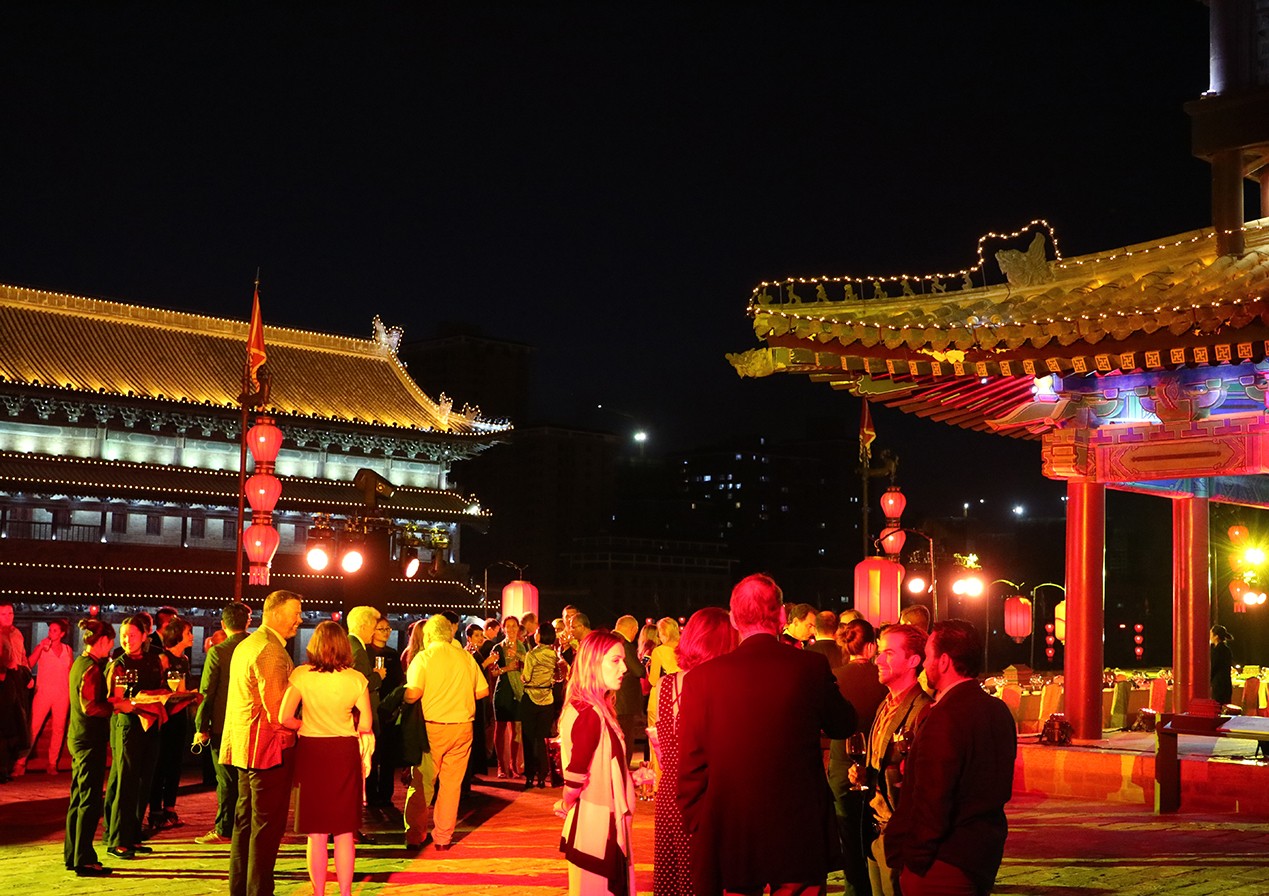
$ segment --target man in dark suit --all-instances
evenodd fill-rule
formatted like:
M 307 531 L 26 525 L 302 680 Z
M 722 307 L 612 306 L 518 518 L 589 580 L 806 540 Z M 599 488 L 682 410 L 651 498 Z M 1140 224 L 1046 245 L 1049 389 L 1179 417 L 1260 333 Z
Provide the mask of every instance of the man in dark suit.
M 382 670 L 377 670 L 367 646 L 371 643 L 375 626 L 381 617 L 381 613 L 375 608 L 370 606 L 358 606 L 351 609 L 347 616 L 347 621 L 354 668 L 364 676 L 369 684 L 369 694 L 372 716 L 374 720 L 374 734 L 378 737 L 378 710 L 380 699 L 378 687 L 382 680 Z
M 231 843 L 237 799 L 237 769 L 223 765 L 219 761 L 229 689 L 231 659 L 237 647 L 246 637 L 251 615 L 250 607 L 240 602 L 232 602 L 222 610 L 222 628 L 227 638 L 207 651 L 199 689 L 203 697 L 196 714 L 194 744 L 210 745 L 217 792 L 217 811 L 213 828 L 205 835 L 194 839 L 201 846 Z
M 1007 830 L 1004 807 L 1011 797 L 1017 734 L 1011 713 L 1002 701 L 985 693 L 975 679 L 981 669 L 982 639 L 972 624 L 961 619 L 935 623 L 925 647 L 925 673 L 936 697 L 913 741 L 906 763 L 902 796 L 885 831 L 884 847 L 890 866 L 899 871 L 901 891 L 907 896 L 939 893 L 980 896 L 991 891 L 1002 859 Z
M 810 651 L 823 654 L 828 660 L 831 668 L 835 670 L 842 666 L 846 661 L 845 652 L 838 644 L 836 640 L 836 634 L 838 626 L 838 615 L 829 609 L 818 613 L 815 618 L 815 631 L 814 640 L 806 644 L 806 649 Z
M 626 672 L 616 696 L 616 716 L 626 741 L 626 761 L 628 767 L 632 761 L 635 737 L 639 732 L 640 718 L 646 719 L 646 698 L 642 692 L 640 680 L 646 678 L 647 672 L 638 654 L 638 647 L 635 642 L 639 631 L 639 622 L 632 616 L 624 615 L 615 622 L 614 629 L 624 640 Z
M 684 679 L 680 707 L 680 775 L 676 797 L 688 832 L 692 834 L 691 868 L 694 893 L 760 894 L 769 886 L 772 894 L 823 894 L 828 873 L 840 860 L 840 849 L 831 794 L 825 777 L 820 746 L 820 734 L 843 739 L 855 730 L 855 712 L 841 695 L 826 661 L 780 643 L 782 592 L 766 575 L 751 575 L 736 585 L 731 596 L 731 621 L 743 640 L 736 650 L 696 667 Z
M 363 605 L 354 607 L 348 612 L 347 621 L 353 664 L 353 668 L 365 677 L 369 685 L 368 692 L 371 710 L 373 732 L 378 739 L 379 733 L 378 711 L 380 702 L 379 685 L 382 681 L 383 670 L 376 668 L 367 647 L 371 643 L 375 626 L 381 617 L 380 613 L 375 607 Z M 358 829 L 356 833 L 356 843 L 376 844 L 378 839 Z
M 873 789 L 862 792 L 869 798 L 866 812 L 865 845 L 869 845 L 867 867 L 873 893 L 894 896 L 899 892 L 898 873 L 889 867 L 885 857 L 884 844 L 886 828 L 900 799 L 904 760 L 931 700 L 919 683 L 927 637 L 925 631 L 914 625 L 900 624 L 886 627 L 878 639 L 875 665 L 880 683 L 885 686 L 888 694 L 876 713 L 868 737 L 864 773 L 854 767 L 850 776 L 851 783 L 866 784 Z
M 281 589 L 269 594 L 264 601 L 262 625 L 239 644 L 232 658 L 220 763 L 238 769 L 238 794 L 230 855 L 229 896 L 274 896 L 274 865 L 286 826 L 294 762 L 295 733 L 280 722 L 280 706 L 294 664 L 285 644 L 298 632 L 301 620 L 301 596 Z
M 780 635 L 780 640 L 787 645 L 800 649 L 806 648 L 814 633 L 817 613 L 814 607 L 806 603 L 796 603 L 788 606 L 786 613 L 786 624 Z

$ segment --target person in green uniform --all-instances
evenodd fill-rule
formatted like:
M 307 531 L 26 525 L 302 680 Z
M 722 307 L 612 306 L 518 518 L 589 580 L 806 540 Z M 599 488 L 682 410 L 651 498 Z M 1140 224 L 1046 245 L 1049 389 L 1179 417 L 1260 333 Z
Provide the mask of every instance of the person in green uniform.
M 113 707 L 109 701 L 105 675 L 107 659 L 114 644 L 115 630 L 109 623 L 95 618 L 85 618 L 78 623 L 84 650 L 72 663 L 69 674 L 70 709 L 67 744 L 72 760 L 72 780 L 67 815 L 64 854 L 66 868 L 83 877 L 105 876 L 112 872 L 98 861 L 93 842 L 103 809 L 102 788 L 106 776 L 107 756 Z
M 110 747 L 113 758 L 106 793 L 106 821 L 105 840 L 110 856 L 121 859 L 134 859 L 139 854 L 148 854 L 154 850 L 143 844 L 143 822 L 158 754 L 159 730 L 157 724 L 146 729 L 134 705 L 128 699 L 116 704 L 111 723 Z M 144 651 L 145 632 L 134 615 L 119 624 L 123 653 L 106 667 L 108 694 L 130 698 L 141 692 L 166 689 L 161 653 Z

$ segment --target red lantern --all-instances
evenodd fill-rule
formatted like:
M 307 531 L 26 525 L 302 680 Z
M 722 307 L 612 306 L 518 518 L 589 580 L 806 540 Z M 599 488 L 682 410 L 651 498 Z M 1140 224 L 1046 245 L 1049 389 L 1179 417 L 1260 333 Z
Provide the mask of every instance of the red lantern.
M 1144 629 L 1144 625 L 1140 623 L 1134 624 L 1134 631 L 1137 633 L 1141 633 Z
M 1242 598 L 1247 591 L 1247 585 L 1240 579 L 1235 579 L 1230 582 L 1229 590 L 1235 602 Z
M 1242 551 L 1233 551 L 1229 556 L 1230 568 L 1236 572 L 1242 571 L 1244 565 L 1245 559 Z
M 1227 534 L 1232 545 L 1241 546 L 1249 537 L 1249 531 L 1245 526 L 1239 525 L 1234 525 L 1229 528 Z
M 1134 648 L 1135 657 L 1139 660 L 1143 657 L 1144 652 L 1144 648 L 1140 646 Z
M 272 513 L 277 503 L 282 488 L 280 480 L 268 473 L 256 473 L 247 479 L 245 487 L 246 497 L 254 513 L 267 515 Z
M 900 600 L 900 588 L 905 569 L 894 561 L 881 557 L 870 557 L 855 566 L 854 593 L 854 608 L 875 627 L 898 620 Z
M 899 554 L 906 540 L 906 533 L 900 528 L 890 527 L 882 531 L 880 538 L 881 545 L 884 552 L 889 556 L 895 556 Z
M 330 614 L 332 621 L 339 622 L 342 618 L 342 611 L 334 611 Z
M 1045 631 L 1051 634 L 1054 632 L 1055 628 L 1053 623 L 1046 623 L 1044 627 L 1045 627 Z
M 1139 645 L 1144 643 L 1144 637 L 1141 635 L 1134 635 L 1134 643 Z
M 1046 635 L 1045 640 L 1046 644 L 1051 647 L 1056 643 L 1056 638 L 1052 635 Z
M 517 579 L 508 583 L 502 590 L 502 612 L 503 616 L 511 615 L 521 619 L 525 613 L 532 613 L 537 614 L 539 593 L 537 588 L 528 581 Z
M 267 464 L 271 468 L 278 456 L 283 438 L 283 432 L 273 424 L 273 418 L 266 416 L 259 416 L 255 425 L 247 432 L 247 445 L 257 466 Z
M 1047 658 L 1051 660 L 1054 658 L 1056 652 L 1054 647 L 1047 647 L 1045 651 Z
M 1032 632 L 1032 609 L 1031 602 L 1028 598 L 1015 594 L 1004 601 L 1004 626 L 1006 634 L 1018 643 L 1022 643 Z
M 250 570 L 249 583 L 255 585 L 268 585 L 270 565 L 280 543 L 280 537 L 277 531 L 272 525 L 267 523 L 253 522 L 244 533 L 244 547 L 250 562 Z
M 906 498 L 897 486 L 890 486 L 883 495 L 880 500 L 881 507 L 887 520 L 896 524 L 906 507 Z

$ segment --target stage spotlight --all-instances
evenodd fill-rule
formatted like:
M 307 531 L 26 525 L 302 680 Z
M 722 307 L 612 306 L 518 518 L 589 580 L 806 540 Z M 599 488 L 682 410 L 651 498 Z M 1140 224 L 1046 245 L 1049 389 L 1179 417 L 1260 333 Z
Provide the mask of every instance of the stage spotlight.
M 418 549 L 412 546 L 404 549 L 402 553 L 402 569 L 403 573 L 406 578 L 412 578 L 416 576 L 420 567 L 420 561 Z
M 335 534 L 328 523 L 319 518 L 316 525 L 310 528 L 308 534 L 308 547 L 306 553 L 306 561 L 308 566 L 315 571 L 323 571 L 329 566 L 333 552 Z
M 341 560 L 341 567 L 344 572 L 349 573 L 356 573 L 362 568 L 364 561 L 364 557 L 361 545 L 355 545 L 347 548 L 343 554 Z

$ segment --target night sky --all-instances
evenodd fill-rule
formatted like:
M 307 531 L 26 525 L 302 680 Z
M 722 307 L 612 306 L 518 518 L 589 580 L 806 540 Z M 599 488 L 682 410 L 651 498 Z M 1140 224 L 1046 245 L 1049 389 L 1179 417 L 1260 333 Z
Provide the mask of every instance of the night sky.
M 0 26 L 0 282 L 245 319 L 257 266 L 266 323 L 369 337 L 374 314 L 419 340 L 443 320 L 476 323 L 487 335 L 537 346 L 538 418 L 622 430 L 631 420 L 592 411 L 602 401 L 646 426 L 656 447 L 684 448 L 733 434 L 797 432 L 814 415 L 858 420 L 859 401 L 793 376 L 740 381 L 722 356 L 756 346 L 744 309 L 754 283 L 791 274 L 894 274 L 970 266 L 980 233 L 1012 230 L 1039 216 L 1054 223 L 1065 255 L 1083 254 L 1209 225 L 1208 166 L 1191 156 L 1184 103 L 1207 89 L 1207 9 L 1197 1 L 1156 3 L 794 4 L 278 4 L 244 13 L 204 4 L 4 4 Z M 987 497 L 1007 504 L 1040 484 L 1038 444 L 952 430 L 878 409 L 879 445 L 899 451 L 912 505 L 945 512 L 980 494 L 975 482 L 992 475 Z M 423 383 L 424 390 L 465 398 L 446 383 Z

